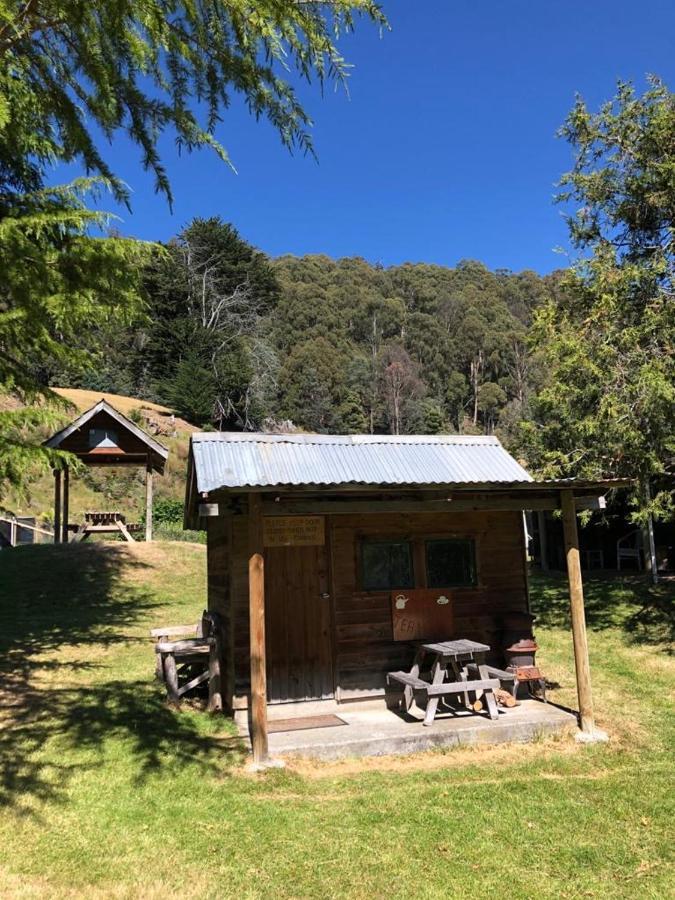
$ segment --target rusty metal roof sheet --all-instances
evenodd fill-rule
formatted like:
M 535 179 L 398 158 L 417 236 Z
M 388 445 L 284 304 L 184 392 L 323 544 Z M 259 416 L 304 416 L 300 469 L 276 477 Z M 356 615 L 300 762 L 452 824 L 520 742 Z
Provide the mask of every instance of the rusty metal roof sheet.
M 192 434 L 191 445 L 198 491 L 207 493 L 222 488 L 293 486 L 387 485 L 396 486 L 531 483 L 533 479 L 494 436 L 447 435 L 419 436 L 298 434 L 284 435 L 274 434 L 205 432 Z

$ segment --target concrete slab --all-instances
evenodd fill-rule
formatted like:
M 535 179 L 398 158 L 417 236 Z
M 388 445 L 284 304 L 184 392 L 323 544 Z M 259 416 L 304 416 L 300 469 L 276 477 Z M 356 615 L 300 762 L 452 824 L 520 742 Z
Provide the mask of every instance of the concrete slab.
M 474 714 L 465 710 L 439 715 L 432 726 L 426 727 L 422 724 L 424 714 L 414 706 L 407 717 L 387 709 L 381 704 L 341 704 L 335 712 L 348 725 L 316 729 L 273 733 L 269 735 L 269 750 L 273 757 L 288 755 L 329 760 L 347 757 L 374 756 L 394 754 L 403 755 L 434 748 L 506 742 L 528 742 L 546 735 L 576 732 L 577 728 L 576 716 L 553 705 L 534 700 L 523 700 L 516 708 L 500 709 L 499 720 L 492 721 L 484 714 Z M 239 723 L 240 733 L 247 739 L 248 731 L 245 723 Z

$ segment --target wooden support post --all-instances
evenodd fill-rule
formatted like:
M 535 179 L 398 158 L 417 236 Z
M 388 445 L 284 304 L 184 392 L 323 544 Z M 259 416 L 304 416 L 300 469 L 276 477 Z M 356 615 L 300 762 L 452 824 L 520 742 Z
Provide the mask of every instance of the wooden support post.
M 530 581 L 529 577 L 530 569 L 530 560 L 529 549 L 531 537 L 528 527 L 528 514 L 524 509 L 522 512 L 523 534 L 523 564 L 526 607 L 528 614 L 531 610 L 530 591 Z
M 63 510 L 62 533 L 62 543 L 68 543 L 69 539 L 68 525 L 69 519 L 69 467 L 65 465 L 63 472 Z
M 265 622 L 265 590 L 262 504 L 259 494 L 250 493 L 248 497 L 249 539 L 249 605 L 250 627 L 250 670 L 251 683 L 250 706 L 250 726 L 254 765 L 264 764 L 268 758 L 267 713 Z
M 563 490 L 560 494 L 569 586 L 572 632 L 574 648 L 577 688 L 580 716 L 581 730 L 588 734 L 593 734 L 594 723 L 589 660 L 584 606 L 583 587 L 579 551 L 579 545 L 574 494 L 572 490 Z
M 650 514 L 647 523 L 648 550 L 649 558 L 649 568 L 651 575 L 652 584 L 658 584 L 658 565 L 656 556 L 656 552 L 654 534 L 653 518 Z
M 655 544 L 653 518 L 650 512 L 648 516 L 646 527 L 646 551 L 645 556 L 649 558 L 649 563 L 648 568 L 651 574 L 652 584 L 658 584 L 658 567 Z M 648 478 L 644 485 L 645 500 L 649 506 L 651 503 L 651 492 Z
M 212 634 L 213 640 L 209 652 L 209 680 L 208 685 L 209 691 L 208 712 L 221 712 L 223 708 L 221 680 L 221 657 L 220 638 L 218 633 Z
M 153 473 L 149 459 L 146 466 L 146 498 L 145 521 L 145 538 L 146 542 L 152 541 L 153 523 Z
M 54 534 L 54 543 L 57 544 L 61 542 L 61 469 L 54 469 L 54 520 L 53 524 Z
M 537 518 L 539 539 L 540 559 L 541 572 L 546 572 L 549 570 L 547 541 L 546 522 L 546 518 L 545 511 L 539 510 L 537 513 Z

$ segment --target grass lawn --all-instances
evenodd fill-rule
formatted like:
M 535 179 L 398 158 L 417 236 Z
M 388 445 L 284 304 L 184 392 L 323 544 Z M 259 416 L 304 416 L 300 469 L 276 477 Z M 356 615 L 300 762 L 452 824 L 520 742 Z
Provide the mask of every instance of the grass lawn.
M 653 589 L 636 580 L 589 580 L 587 590 L 591 657 L 598 723 L 613 737 L 609 744 L 581 747 L 568 738 L 520 746 L 453 750 L 410 757 L 322 764 L 299 763 L 258 776 L 246 775 L 238 742 L 229 721 L 188 708 L 169 709 L 155 680 L 148 629 L 155 624 L 195 621 L 205 603 L 205 548 L 201 545 L 161 543 L 150 545 L 97 544 L 77 547 L 26 547 L 0 553 L 0 897 L 108 897 L 431 898 L 664 897 L 673 895 L 673 774 L 675 657 L 669 653 L 673 584 Z M 554 687 L 550 699 L 574 706 L 575 694 L 564 579 L 533 579 L 532 594 L 539 620 L 540 661 Z

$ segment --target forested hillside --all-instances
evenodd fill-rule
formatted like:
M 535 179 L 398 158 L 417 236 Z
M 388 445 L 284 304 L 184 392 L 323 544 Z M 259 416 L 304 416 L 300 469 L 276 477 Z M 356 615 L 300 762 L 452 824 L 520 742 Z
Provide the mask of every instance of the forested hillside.
M 333 260 L 319 256 L 298 259 L 286 257 L 273 262 L 282 290 L 270 330 L 280 363 L 276 399 L 280 415 L 317 430 L 388 432 L 492 431 L 499 425 L 508 430 L 522 415 L 538 375 L 526 342 L 532 310 L 551 290 L 556 279 L 543 279 L 532 273 L 491 272 L 478 262 L 466 261 L 451 269 L 421 263 L 383 269 L 360 259 Z
M 535 356 L 526 344 L 533 310 L 552 295 L 559 280 L 556 275 L 543 278 L 534 273 L 491 272 L 479 262 L 463 261 L 454 269 L 421 263 L 387 268 L 356 258 L 334 260 L 321 255 L 269 259 L 246 243 L 232 226 L 213 219 L 195 221 L 156 255 L 144 274 L 148 315 L 127 329 L 100 329 L 85 338 L 83 348 L 99 357 L 97 368 L 84 374 L 55 368 L 47 374 L 50 382 L 119 393 L 164 403 L 195 424 L 225 429 L 290 428 L 329 432 L 387 432 L 498 431 L 509 441 L 517 422 L 528 414 L 528 398 L 541 380 Z

